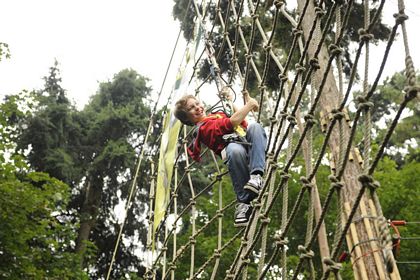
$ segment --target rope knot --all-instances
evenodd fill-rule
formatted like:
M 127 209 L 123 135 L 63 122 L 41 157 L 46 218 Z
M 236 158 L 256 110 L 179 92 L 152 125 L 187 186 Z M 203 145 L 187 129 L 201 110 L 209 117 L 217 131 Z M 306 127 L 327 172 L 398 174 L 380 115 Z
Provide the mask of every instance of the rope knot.
M 271 50 L 272 46 L 271 44 L 267 44 L 269 45 L 264 45 L 263 47 L 266 52 L 269 52 Z
M 229 33 L 229 31 L 228 33 L 227 31 L 223 33 L 224 37 L 228 37 Z
M 246 247 L 248 244 L 248 240 L 247 240 L 244 238 L 242 238 L 241 241 L 241 245 Z
M 307 178 L 303 176 L 299 178 L 301 179 L 300 180 L 304 187 L 308 189 L 309 189 L 313 188 L 314 184 Z
M 361 28 L 358 31 L 359 36 L 359 40 L 362 41 L 368 42 L 369 41 L 372 39 L 374 39 L 374 35 L 368 32 L 368 30 Z
M 310 62 L 310 66 L 314 69 L 316 70 L 321 68 L 320 67 L 319 62 L 317 58 L 313 58 L 308 62 Z
M 282 73 L 278 75 L 278 77 L 282 82 L 286 82 L 288 79 L 286 74 L 284 73 Z
M 259 85 L 258 87 L 261 91 L 266 90 L 267 86 L 266 88 L 266 85 L 262 84 L 263 85 Z
M 275 0 L 274 3 L 274 4 L 276 8 L 276 9 L 280 9 L 284 4 L 284 1 L 282 0 Z
M 304 116 L 304 118 L 306 122 L 309 126 L 312 126 L 317 123 L 316 122 L 315 118 L 313 114 L 308 114 Z
M 259 16 L 259 15 L 255 13 L 254 12 L 251 16 L 253 20 L 256 20 Z
M 329 175 L 328 178 L 332 183 L 336 183 L 340 181 L 339 180 L 336 176 L 332 175 Z
M 404 90 L 406 93 L 404 97 L 407 101 L 409 101 L 417 97 L 419 90 L 420 92 L 420 87 L 418 86 L 408 86 L 404 88 Z
M 276 171 L 279 167 L 279 166 L 275 160 L 273 159 L 272 158 L 269 162 L 270 165 L 273 171 Z
M 280 176 L 283 180 L 284 179 L 288 180 L 291 176 L 289 173 L 282 171 L 280 172 Z
M 153 274 L 152 270 L 148 270 L 144 275 L 145 279 L 152 279 L 153 278 Z
M 365 174 L 363 174 L 358 176 L 358 181 L 361 182 L 362 185 L 367 186 L 371 185 L 373 182 L 373 177 L 369 175 Z
M 196 245 L 196 241 L 194 237 L 192 236 L 190 236 L 189 239 L 190 243 L 194 245 L 195 243 Z
M 216 258 L 220 258 L 221 255 L 220 250 L 216 249 L 214 251 L 214 255 Z
M 369 110 L 371 106 L 372 108 L 374 104 L 366 99 L 364 96 L 359 95 L 356 99 L 359 104 L 358 105 L 358 109 L 360 109 Z
M 282 246 L 282 247 L 286 246 L 289 242 L 288 242 L 287 238 L 284 238 L 280 235 L 278 234 L 274 236 L 274 239 L 277 246 Z
M 222 210 L 217 210 L 216 213 L 217 217 L 221 218 L 222 217 L 225 215 L 223 214 Z
M 331 54 L 335 56 L 340 55 L 342 53 L 342 49 L 337 45 L 335 44 L 331 44 L 328 48 Z
M 325 265 L 327 265 L 329 271 L 332 271 L 334 274 L 340 272 L 338 271 L 342 268 L 342 264 L 340 263 L 335 262 L 330 258 L 324 258 L 323 261 Z
M 223 174 L 218 174 L 216 177 L 216 181 L 221 181 L 223 177 Z
M 316 15 L 319 19 L 320 18 L 324 16 L 326 12 L 321 8 L 320 7 L 316 7 L 315 10 Z
M 299 73 L 301 73 L 305 71 L 306 70 L 304 66 L 298 63 L 296 64 L 295 65 L 296 71 Z
M 194 198 L 190 198 L 189 200 L 191 205 L 196 205 L 196 202 Z
M 279 117 L 282 118 L 289 116 L 287 115 L 289 114 L 285 111 L 281 111 L 279 114 Z
M 271 124 L 273 125 L 277 123 L 277 119 L 273 116 L 269 118 Z
M 378 181 L 374 180 L 369 186 L 371 190 L 375 190 L 379 188 L 380 187 L 380 183 Z
M 261 208 L 262 205 L 261 202 L 256 201 L 258 200 L 253 200 L 251 203 L 252 207 L 257 209 Z
M 270 218 L 265 215 L 267 214 L 262 213 L 264 214 L 260 214 L 259 217 L 260 220 L 263 225 L 266 225 L 270 223 Z
M 303 258 L 310 259 L 314 257 L 314 252 L 312 250 L 308 250 L 305 246 L 301 245 L 298 246 L 298 250 L 300 253 L 300 258 Z
M 292 31 L 292 33 L 296 36 L 301 36 L 303 33 L 304 32 L 300 29 L 294 28 Z
M 338 109 L 334 109 L 332 110 L 333 118 L 336 120 L 340 120 L 344 118 L 345 116 L 345 114 L 339 110 Z
M 188 140 L 184 138 L 185 139 L 182 139 L 181 143 L 184 144 L 188 144 L 189 141 Z
M 234 279 L 234 274 L 230 273 L 227 273 L 226 275 L 226 279 L 230 280 L 228 279 Z M 226 271 L 229 272 L 229 271 L 230 270 Z
M 293 115 L 289 115 L 288 114 L 287 119 L 291 125 L 294 125 L 292 126 L 296 125 L 297 121 L 295 117 Z
M 245 55 L 246 59 L 249 59 L 253 57 L 253 55 L 249 53 L 248 53 L 246 54 Z
M 406 20 L 408 19 L 408 17 L 404 12 L 401 12 L 397 13 L 393 15 L 396 20 L 396 23 L 401 24 Z
M 171 262 L 167 265 L 169 266 L 169 270 L 176 270 L 177 266 L 172 262 Z
M 331 187 L 336 190 L 341 190 L 343 188 L 344 184 L 343 182 L 339 180 L 336 176 L 332 175 L 329 175 L 328 178 L 331 182 Z

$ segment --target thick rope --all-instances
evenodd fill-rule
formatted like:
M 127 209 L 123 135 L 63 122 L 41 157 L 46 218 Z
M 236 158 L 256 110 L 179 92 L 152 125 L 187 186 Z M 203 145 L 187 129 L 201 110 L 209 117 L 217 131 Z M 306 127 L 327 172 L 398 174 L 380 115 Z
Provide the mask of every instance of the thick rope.
M 299 247 L 301 259 L 295 271 L 295 277 L 299 274 L 303 263 L 312 259 L 313 255 L 311 248 L 323 221 L 334 193 L 341 198 L 342 179 L 352 146 L 354 135 L 362 113 L 365 121 L 369 119 L 369 99 L 373 93 L 377 84 L 373 84 L 370 89 L 365 87 L 363 97 L 355 115 L 349 138 L 343 132 L 345 123 L 343 119 L 344 115 L 342 111 L 355 76 L 353 67 L 346 95 L 339 99 L 341 103 L 339 107 L 331 112 L 331 118 L 324 137 L 324 141 L 312 168 L 308 171 L 290 215 L 285 220 L 284 231 L 277 237 L 273 254 L 269 257 L 269 261 L 265 265 L 265 248 L 268 241 L 267 231 L 270 211 L 275 203 L 280 192 L 286 192 L 289 175 L 288 173 L 304 142 L 311 137 L 314 120 L 313 115 L 326 82 L 326 76 L 333 61 L 340 58 L 339 44 L 347 24 L 352 1 L 349 1 L 341 27 L 337 23 L 337 37 L 334 44 L 330 49 L 330 57 L 327 68 L 319 85 L 308 113 L 305 117 L 305 126 L 293 149 L 289 151 L 292 146 L 289 137 L 293 134 L 304 90 L 311 79 L 313 84 L 313 73 L 318 69 L 316 56 L 310 60 L 309 69 L 305 70 L 303 62 L 296 67 L 297 73 L 286 100 L 282 103 L 279 96 L 276 104 L 282 104 L 284 108 L 280 114 L 280 125 L 277 118 L 277 106 L 272 115 L 269 140 L 271 144 L 272 151 L 268 154 L 266 178 L 262 191 L 255 204 L 255 209 L 251 217 L 249 225 L 243 231 L 244 237 L 225 279 L 238 279 L 239 275 L 246 279 L 248 272 L 247 267 L 251 265 L 249 257 L 257 242 L 262 241 L 261 250 L 263 255 L 258 266 L 258 278 L 263 279 L 270 267 L 276 260 L 277 256 L 280 252 L 285 253 L 284 247 L 287 243 L 287 235 L 307 189 L 310 194 L 310 186 L 325 154 L 328 141 L 336 124 L 340 131 L 340 154 L 338 158 L 339 163 L 335 175 L 331 177 L 331 186 L 323 206 L 322 212 L 308 241 L 305 241 L 305 246 Z M 329 270 L 323 275 L 325 280 L 331 271 L 339 278 L 340 265 L 335 261 L 344 236 L 347 231 L 366 188 L 371 189 L 374 185 L 372 180 L 360 177 L 362 187 L 357 196 L 348 218 L 342 229 L 338 226 L 339 232 L 337 240 L 330 258 L 324 261 Z M 364 159 L 365 157 L 364 169 L 367 174 L 372 174 L 397 123 L 402 111 L 406 106 L 417 94 L 415 86 L 410 84 L 411 88 L 407 92 L 406 98 L 401 105 L 399 112 L 393 122 L 378 153 L 370 166 L 367 160 L 370 153 L 370 142 L 365 142 Z M 284 143 L 288 143 L 287 160 L 283 165 L 279 184 L 273 189 L 276 171 L 276 163 Z M 359 46 L 359 50 L 363 47 L 368 50 L 368 33 L 378 15 L 378 12 L 369 25 L 365 24 L 364 30 L 361 34 L 361 42 Z M 256 30 L 260 29 L 258 18 L 254 16 L 259 3 L 255 6 L 248 5 L 255 8 L 252 20 L 254 35 L 250 38 L 248 51 L 253 49 Z M 260 80 L 261 106 L 265 92 L 264 83 L 266 74 L 264 70 Z M 332 7 L 329 11 L 326 26 L 328 26 L 333 14 L 340 15 L 339 8 Z M 237 23 L 235 36 L 244 40 L 239 23 L 240 16 L 236 13 Z M 249 71 L 254 68 L 252 56 L 248 56 L 245 75 L 249 75 Z M 207 260 L 191 277 L 197 277 L 211 261 Z M 324 43 L 327 32 L 327 27 L 322 33 L 316 54 Z M 270 62 L 268 49 L 263 49 L 267 57 L 263 68 L 267 69 Z M 280 97 L 288 79 L 282 75 Z M 297 100 L 291 105 L 291 92 L 298 91 Z M 306 40 L 302 57 L 305 57 L 310 40 Z M 203 231 L 198 231 L 193 236 L 188 246 L 194 245 L 195 237 Z M 389 42 L 384 57 L 385 62 L 391 44 Z M 229 47 L 235 57 L 237 47 Z M 233 46 L 226 34 L 225 42 L 229 45 Z M 218 252 L 212 255 L 211 260 L 218 259 Z M 378 73 L 377 81 L 383 70 L 382 66 Z M 395 36 L 394 28 L 389 41 Z M 246 87 L 247 79 L 241 86 Z M 235 10 L 234 5 L 230 5 L 231 10 Z M 228 15 L 222 20 L 227 22 Z M 365 123 L 365 130 L 370 126 Z M 342 96 L 342 85 L 339 91 Z M 299 35 L 295 35 L 296 43 Z M 412 64 L 409 58 L 407 64 Z M 195 195 L 193 200 L 199 195 Z M 320 11 L 319 15 L 324 13 Z

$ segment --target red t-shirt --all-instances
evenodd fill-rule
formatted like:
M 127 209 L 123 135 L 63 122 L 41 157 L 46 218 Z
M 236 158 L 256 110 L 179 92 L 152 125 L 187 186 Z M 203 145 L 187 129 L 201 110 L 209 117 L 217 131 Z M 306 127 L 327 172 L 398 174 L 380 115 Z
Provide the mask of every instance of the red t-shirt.
M 201 143 L 205 144 L 207 147 L 219 155 L 226 145 L 222 138 L 226 134 L 233 133 L 234 129 L 229 117 L 225 114 L 221 112 L 216 113 L 208 115 L 204 120 L 197 124 L 198 128 L 197 135 L 193 144 L 193 148 L 188 150 L 190 156 L 196 161 L 200 161 Z M 244 119 L 241 124 L 245 129 L 247 127 L 247 123 Z

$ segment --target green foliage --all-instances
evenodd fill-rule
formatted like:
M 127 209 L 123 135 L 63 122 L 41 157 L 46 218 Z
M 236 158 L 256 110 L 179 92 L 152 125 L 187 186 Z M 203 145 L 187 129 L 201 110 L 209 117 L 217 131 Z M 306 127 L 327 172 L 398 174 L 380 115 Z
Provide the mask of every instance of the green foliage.
M 7 59 L 11 57 L 9 47 L 7 43 L 1 42 L 0 43 L 0 61 L 4 59 L 5 58 Z
M 70 195 L 69 189 L 67 185 L 45 173 L 29 172 L 24 157 L 20 154 L 10 154 L 14 147 L 15 131 L 13 124 L 17 117 L 22 117 L 26 114 L 19 109 L 19 104 L 23 100 L 17 96 L 7 98 L 1 105 L 0 116 L 1 137 L 0 154 L 2 158 L 0 166 L 0 223 L 2 227 L 0 234 L 0 278 L 5 279 L 88 279 L 86 273 L 79 267 L 80 257 L 73 252 L 72 243 L 75 237 L 77 226 L 64 216 Z
M 37 171 L 45 172 L 67 183 L 71 188 L 72 197 L 68 203 L 72 214 L 65 217 L 75 223 L 80 223 L 82 229 L 87 229 L 87 235 L 81 231 L 74 236 L 76 251 L 81 252 L 81 267 L 93 266 L 89 277 L 98 278 L 106 274 L 118 231 L 120 226 L 114 210 L 128 195 L 135 169 L 136 158 L 139 151 L 147 146 L 141 145 L 150 121 L 150 96 L 151 90 L 147 85 L 148 79 L 129 69 L 118 72 L 111 81 L 101 83 L 98 91 L 82 111 L 78 111 L 68 100 L 65 89 L 61 88 L 61 76 L 56 61 L 45 80 L 44 88 L 34 93 L 37 105 L 31 114 L 20 120 L 19 124 L 18 151 L 27 150 L 30 167 Z M 139 190 L 134 199 L 133 212 L 128 213 L 125 229 L 125 235 L 131 239 L 130 244 L 121 243 L 116 265 L 112 273 L 113 278 L 123 277 L 128 268 L 134 267 L 139 276 L 145 272 L 141 261 L 135 253 L 136 248 L 145 243 L 146 231 L 141 217 L 145 208 L 145 188 L 150 187 L 146 180 L 150 173 L 149 168 L 144 162 L 138 180 Z M 148 144 L 146 155 L 153 156 L 156 146 Z M 156 122 L 155 128 L 159 129 L 160 122 Z M 154 140 L 154 134 L 149 141 Z M 90 240 L 95 244 L 93 248 Z
M 0 235 L 0 272 L 1 278 L 14 279 L 57 279 L 87 279 L 87 275 L 79 268 L 79 256 L 72 252 L 71 243 L 75 239 L 76 230 L 75 225 L 68 220 L 61 218 L 61 212 L 65 210 L 69 195 L 69 190 L 68 186 L 44 173 L 31 172 L 27 174 L 20 174 L 13 179 L 9 177 L 0 179 L 0 221 L 2 228 Z
M 235 44 L 236 24 L 236 18 L 229 5 L 234 5 L 237 12 L 240 16 L 240 26 L 249 48 L 251 39 L 253 19 L 251 15 L 252 11 L 244 12 L 249 7 L 241 7 L 241 1 L 228 1 L 224 0 L 217 3 L 212 2 L 206 7 L 198 6 L 200 12 L 210 22 L 215 22 L 219 25 L 219 18 L 216 13 L 219 8 L 225 23 L 227 36 L 237 49 L 235 54 L 242 73 L 245 73 L 246 58 L 247 52 L 241 41 Z M 272 48 L 283 66 L 289 54 L 291 57 L 291 65 L 296 64 L 299 60 L 298 48 L 291 49 L 294 36 L 294 27 L 285 16 L 279 16 L 274 32 L 274 40 L 272 40 Z M 355 2 L 352 7 L 346 34 L 341 41 L 344 51 L 343 55 L 344 73 L 349 75 L 353 64 L 350 43 L 359 41 L 359 29 L 363 28 L 364 22 L 359 15 L 363 13 L 363 3 Z M 221 73 L 231 75 L 235 68 L 231 60 L 233 56 L 225 40 L 225 31 L 221 28 L 214 28 L 208 35 L 215 50 Z M 193 39 L 194 21 L 196 13 L 193 5 L 188 6 L 190 0 L 175 0 L 173 11 L 174 18 L 179 20 L 185 38 L 189 41 Z M 275 13 L 274 1 L 268 0 L 266 1 L 259 1 L 260 5 L 257 11 L 258 19 L 263 29 L 267 32 L 272 32 Z M 253 59 L 258 69 L 263 70 L 266 62 L 266 52 L 261 34 L 256 30 L 252 50 Z M 272 60 L 268 59 L 267 77 L 264 85 L 271 91 L 278 90 L 280 81 L 279 77 L 280 71 Z M 391 30 L 381 22 L 381 17 L 379 17 L 378 23 L 374 25 L 371 32 L 374 36 L 373 44 L 387 39 Z M 259 84 L 253 71 L 251 70 L 247 87 L 250 92 L 257 92 Z M 210 63 L 205 59 L 201 64 L 200 78 L 205 79 L 210 73 Z M 336 20 L 333 18 L 325 44 L 331 44 L 335 35 L 333 26 Z M 377 10 L 378 1 L 373 1 L 370 14 L 372 19 Z M 296 18 L 297 10 L 289 10 L 290 15 Z M 325 11 L 332 5 L 332 1 L 326 1 Z M 328 16 L 324 16 L 322 20 L 324 26 Z M 290 71 L 294 67 L 289 67 Z
M 420 179 L 420 161 L 411 161 L 404 164 L 401 168 L 397 168 L 397 163 L 386 156 L 380 163 L 375 174 L 375 178 L 381 183 L 381 187 L 378 192 L 384 214 L 384 216 L 391 220 L 404 220 L 410 222 L 419 222 L 420 205 L 417 201 L 420 196 L 420 190 L 418 186 Z M 418 261 L 418 253 L 420 249 L 420 243 L 415 240 L 402 240 L 400 255 L 395 258 L 401 261 Z M 420 225 L 415 223 L 405 225 L 407 226 L 398 227 L 402 238 L 409 237 L 417 237 L 420 230 Z M 418 272 L 416 265 L 404 265 L 402 264 L 398 266 L 402 279 L 416 279 Z

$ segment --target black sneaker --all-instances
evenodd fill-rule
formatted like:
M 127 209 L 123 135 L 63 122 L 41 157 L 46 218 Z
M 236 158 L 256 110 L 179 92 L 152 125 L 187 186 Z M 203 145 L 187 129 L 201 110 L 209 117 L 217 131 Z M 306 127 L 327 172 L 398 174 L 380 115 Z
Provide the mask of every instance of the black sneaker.
M 252 206 L 249 204 L 242 203 L 238 203 L 235 208 L 236 208 L 235 212 L 234 225 L 236 227 L 240 227 L 247 226 L 250 216 L 252 212 Z
M 248 181 L 244 187 L 244 189 L 248 190 L 258 195 L 260 191 L 263 186 L 263 180 L 260 174 L 251 174 L 250 176 L 250 180 Z

